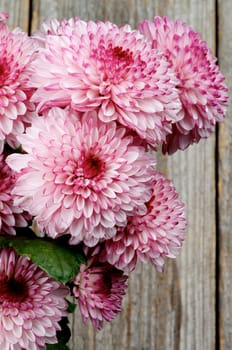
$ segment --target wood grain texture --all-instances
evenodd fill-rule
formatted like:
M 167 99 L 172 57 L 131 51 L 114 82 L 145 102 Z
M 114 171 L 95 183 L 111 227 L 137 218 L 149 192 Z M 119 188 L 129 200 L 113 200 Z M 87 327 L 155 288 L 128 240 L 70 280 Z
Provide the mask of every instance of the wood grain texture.
M 175 347 L 175 342 L 169 344 L 163 349 L 215 349 L 215 343 L 215 231 L 215 153 L 215 140 L 213 136 L 206 141 L 201 141 L 199 145 L 192 146 L 187 151 L 178 153 L 167 159 L 167 173 L 173 180 L 186 205 L 186 211 L 188 219 L 188 230 L 186 243 L 177 261 L 178 271 L 176 277 L 179 281 L 180 289 L 180 298 L 182 307 L 180 311 L 181 318 L 179 347 Z M 165 1 L 166 5 L 163 10 L 163 2 L 159 10 L 161 15 L 167 15 L 172 18 L 179 18 L 185 21 L 196 30 L 200 32 L 203 39 L 207 41 L 209 47 L 215 51 L 215 6 L 214 1 Z M 162 349 L 162 343 L 159 343 L 156 349 Z
M 23 30 L 28 31 L 29 25 L 29 6 L 30 0 L 15 0 L 17 1 L 11 0 L 0 0 L 0 11 L 8 12 L 10 16 L 8 22 L 9 27 L 14 28 L 19 25 Z
M 215 137 L 211 136 L 208 140 L 170 157 L 159 156 L 158 166 L 175 184 L 182 199 L 186 204 L 186 211 L 188 219 L 188 229 L 186 242 L 177 259 L 167 261 L 164 273 L 158 273 L 150 265 L 140 264 L 130 276 L 128 293 L 123 302 L 124 310 L 113 323 L 105 325 L 103 331 L 97 332 L 90 326 L 82 326 L 78 309 L 71 321 L 73 335 L 70 344 L 71 350 L 215 350 L 215 289 L 217 281 L 215 279 L 216 210 L 215 201 L 215 167 Z M 174 19 L 180 18 L 200 33 L 214 52 L 216 48 L 216 0 L 96 0 L 33 0 L 32 19 L 32 30 L 37 29 L 42 21 L 49 18 L 58 18 L 76 16 L 86 20 L 109 20 L 118 24 L 130 23 L 134 29 L 143 18 L 152 19 L 154 15 L 166 15 Z M 231 190 L 230 173 L 232 126 L 227 118 L 227 123 L 220 129 L 220 191 L 221 267 L 221 326 L 222 349 L 230 349 L 232 344 L 231 309 L 226 306 L 231 305 L 230 294 L 232 278 L 230 273 L 232 244 L 230 238 L 230 228 L 232 224 L 230 199 Z M 225 74 L 230 71 L 231 48 L 228 40 L 231 29 L 230 19 L 226 17 L 231 5 L 231 0 L 219 0 L 221 21 L 220 45 L 220 60 Z M 11 13 L 11 24 L 23 26 L 26 31 L 29 11 L 29 1 L 0 1 L 1 9 Z M 227 35 L 227 41 L 223 36 L 225 31 Z M 228 57 L 223 61 L 225 53 Z
M 231 350 L 232 338 L 232 251 L 232 168 L 232 105 L 230 100 L 226 121 L 220 126 L 219 133 L 219 193 L 219 234 L 218 241 L 219 245 L 218 249 L 219 255 L 219 277 L 220 281 L 219 288 L 219 323 L 220 327 L 219 331 L 220 347 L 221 350 Z M 227 85 L 232 92 L 232 66 L 231 62 L 232 50 L 232 43 L 231 39 L 232 25 L 231 19 L 232 15 L 232 2 L 229 0 L 220 0 L 218 6 L 218 19 L 219 23 L 218 44 L 219 63 L 223 72 L 227 78 Z

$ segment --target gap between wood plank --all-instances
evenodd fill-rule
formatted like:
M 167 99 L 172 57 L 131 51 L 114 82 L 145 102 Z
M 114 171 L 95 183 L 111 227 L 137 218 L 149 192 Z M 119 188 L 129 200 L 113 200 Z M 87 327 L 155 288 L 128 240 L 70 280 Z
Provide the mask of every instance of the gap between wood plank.
M 28 30 L 27 30 L 29 35 L 31 35 L 32 22 L 33 12 L 33 0 L 29 0 L 29 6 L 28 21 Z
M 219 237 L 220 223 L 220 219 L 219 196 L 219 127 L 216 123 L 215 132 L 215 235 L 216 233 L 215 242 L 215 349 L 218 350 L 220 349 L 220 288 L 219 284 L 220 278 L 220 241 Z M 216 57 L 219 57 L 219 7 L 218 0 L 215 0 L 215 53 Z

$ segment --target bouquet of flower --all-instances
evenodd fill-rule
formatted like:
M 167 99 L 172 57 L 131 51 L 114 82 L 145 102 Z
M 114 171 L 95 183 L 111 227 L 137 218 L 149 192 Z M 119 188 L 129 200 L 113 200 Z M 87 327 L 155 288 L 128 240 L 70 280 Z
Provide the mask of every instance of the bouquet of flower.
M 69 334 L 67 317 L 77 303 L 84 323 L 89 319 L 95 328 L 101 329 L 104 321 L 112 321 L 120 311 L 129 273 L 134 270 L 138 261 L 149 262 L 161 272 L 166 257 L 175 258 L 184 240 L 186 225 L 183 205 L 172 182 L 156 170 L 156 153 L 159 148 L 169 155 L 209 136 L 214 131 L 215 123 L 223 121 L 229 94 L 214 56 L 198 33 L 179 20 L 175 22 L 168 18 L 155 17 L 153 23 L 145 19 L 135 31 L 128 24 L 121 27 L 109 22 L 86 22 L 77 18 L 47 21 L 30 37 L 18 27 L 11 31 L 6 24 L 7 14 L 1 12 L 0 31 L 0 165 L 0 346 L 1 350 L 38 349 L 67 349 Z

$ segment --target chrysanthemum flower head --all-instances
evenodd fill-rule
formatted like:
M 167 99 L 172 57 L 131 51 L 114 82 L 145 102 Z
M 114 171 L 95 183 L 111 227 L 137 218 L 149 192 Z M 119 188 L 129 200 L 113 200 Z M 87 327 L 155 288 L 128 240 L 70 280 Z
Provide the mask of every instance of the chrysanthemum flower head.
M 60 328 L 58 323 L 66 313 L 67 304 L 64 298 L 68 293 L 68 289 L 58 282 L 52 279 L 42 270 L 30 261 L 29 257 L 17 255 L 14 250 L 7 248 L 3 248 L 0 252 L 0 348 L 6 350 L 19 350 L 23 349 L 38 350 L 44 349 L 46 344 L 53 344 L 57 342 L 56 333 Z
M 127 25 L 120 28 L 116 25 L 109 22 L 87 22 L 74 19 L 59 23 L 53 21 L 45 26 L 44 35 L 37 35 L 38 40 L 45 40 L 34 61 L 30 66 L 31 76 L 27 86 L 37 89 L 31 100 L 38 104 L 39 112 L 53 106 L 63 107 L 70 105 L 75 109 L 83 112 L 99 108 L 99 118 L 105 122 L 116 120 L 128 128 L 137 132 L 139 136 L 153 146 L 165 137 L 171 130 L 170 124 L 180 119 L 179 112 L 181 107 L 176 87 L 178 82 L 176 76 L 170 68 L 170 64 L 160 51 L 152 48 L 152 44 L 138 31 L 134 31 Z
M 7 154 L 3 153 L 0 156 L 0 235 L 5 234 L 10 234 L 15 235 L 15 227 L 23 227 L 27 226 L 27 220 L 25 219 L 29 219 L 28 213 L 26 213 L 20 208 L 14 205 L 14 197 L 11 192 L 14 186 L 15 182 L 15 175 L 11 168 L 6 164 L 5 159 Z
M 38 117 L 24 135 L 20 136 L 19 139 L 26 154 L 14 154 L 9 156 L 7 160 L 11 167 L 18 173 L 16 183 L 13 192 L 16 197 L 15 204 L 29 212 L 35 218 L 40 229 L 53 238 L 66 233 L 71 235 L 70 243 L 76 244 L 82 241 L 89 246 L 96 245 L 99 240 L 111 238 L 116 232 L 116 225 L 122 227 L 126 225 L 128 216 L 132 216 L 135 212 L 142 213 L 146 212 L 145 202 L 149 200 L 151 193 L 151 180 L 154 173 L 154 156 L 147 152 L 142 146 L 134 145 L 132 136 L 126 134 L 126 129 L 118 125 L 114 122 L 106 123 L 100 121 L 95 111 L 83 113 L 85 114 L 53 107 L 44 117 Z
M 138 260 L 143 261 L 149 261 L 155 266 L 158 271 L 162 270 L 165 257 L 176 258 L 179 249 L 183 244 L 186 225 L 186 221 L 183 209 L 183 204 L 180 200 L 172 182 L 159 173 L 156 173 L 153 180 L 153 193 L 151 198 L 147 203 L 147 213 L 144 215 L 136 215 L 130 219 L 126 227 L 119 229 L 117 234 L 111 239 L 106 241 L 103 252 L 101 251 L 102 259 L 107 261 L 111 264 L 120 269 L 127 271 L 132 271 L 135 267 Z
M 24 131 L 24 122 L 28 122 L 28 117 L 27 112 L 31 113 L 34 107 L 32 103 L 29 100 L 30 90 L 25 85 L 28 79 L 26 72 L 26 68 L 30 61 L 35 50 L 35 42 L 29 38 L 27 34 L 18 28 L 10 31 L 4 21 L 0 21 L 0 142 L 4 141 L 10 134 L 12 139 L 15 141 L 14 135 Z
M 228 97 L 228 88 L 223 84 L 224 78 L 216 64 L 216 59 L 208 48 L 206 42 L 200 39 L 200 35 L 184 23 L 179 20 L 175 22 L 166 17 L 161 18 L 156 16 L 153 23 L 146 20 L 141 23 L 139 29 L 152 43 L 153 47 L 162 51 L 171 64 L 176 74 L 179 81 L 177 87 L 182 105 L 182 119 L 173 124 L 173 132 L 168 135 L 164 145 L 164 152 L 172 153 L 179 149 L 184 149 L 194 142 L 198 142 L 202 138 L 206 138 L 213 132 L 216 122 L 221 122 L 224 118 Z
M 94 327 L 100 330 L 103 325 L 103 321 L 112 321 L 122 309 L 122 299 L 125 293 L 127 277 L 123 272 L 108 264 L 100 264 L 88 266 L 81 264 L 80 271 L 73 281 L 74 283 L 73 294 L 78 300 L 80 310 L 83 322 L 86 323 L 88 319 L 90 319 Z

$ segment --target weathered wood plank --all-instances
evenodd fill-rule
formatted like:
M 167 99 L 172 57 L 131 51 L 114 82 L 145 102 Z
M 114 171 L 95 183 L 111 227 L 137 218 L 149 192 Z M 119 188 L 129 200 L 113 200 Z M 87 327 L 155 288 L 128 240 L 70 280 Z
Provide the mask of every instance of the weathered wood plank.
M 168 157 L 168 174 L 174 181 L 186 204 L 186 210 L 188 218 L 188 230 L 186 243 L 177 262 L 177 272 L 173 277 L 177 279 L 180 291 L 180 301 L 181 307 L 179 313 L 181 318 L 180 323 L 180 333 L 179 346 L 176 338 L 178 333 L 170 344 L 165 346 L 164 349 L 215 349 L 215 316 L 214 312 L 215 300 L 215 203 L 215 185 L 214 180 L 215 174 L 214 169 L 215 165 L 214 154 L 215 141 L 213 135 L 209 140 L 203 141 L 198 145 L 190 147 L 187 151 L 178 153 L 172 157 Z M 159 11 L 161 15 L 167 15 L 173 18 L 179 18 L 185 21 L 196 30 L 200 32 L 203 39 L 207 41 L 208 45 L 215 51 L 215 6 L 214 1 L 166 1 L 160 5 Z M 162 348 L 162 343 L 158 343 L 157 349 Z M 177 297 L 174 305 L 178 304 Z
M 0 0 L 0 11 L 8 12 L 10 16 L 8 22 L 7 22 L 9 26 L 13 28 L 17 26 L 20 26 L 23 30 L 28 31 L 29 25 L 29 6 L 30 0 L 16 0 L 18 1 L 10 0 Z
M 70 345 L 73 350 L 78 349 L 98 350 L 109 349 L 119 350 L 124 349 L 165 350 L 176 349 L 181 350 L 192 349 L 203 350 L 215 348 L 215 309 L 215 192 L 214 187 L 215 183 L 214 136 L 209 140 L 169 158 L 161 157 L 159 163 L 159 168 L 165 170 L 174 181 L 182 198 L 186 202 L 189 224 L 187 240 L 179 258 L 175 261 L 168 261 L 163 275 L 158 273 L 151 267 L 146 265 L 140 265 L 131 276 L 127 296 L 124 301 L 124 312 L 111 324 L 106 324 L 104 330 L 96 333 L 91 326 L 87 327 L 82 325 L 78 311 L 72 321 L 73 336 Z M 156 1 L 146 0 L 142 1 L 136 0 L 80 1 L 34 1 L 33 22 L 34 30 L 43 19 L 54 17 L 70 17 L 76 15 L 83 19 L 104 20 L 109 20 L 119 24 L 130 23 L 134 28 L 139 21 L 145 18 L 152 19 L 153 15 L 167 15 L 174 19 L 179 18 L 185 21 L 195 29 L 201 32 L 202 36 L 214 51 L 215 45 L 215 2 L 211 0 L 168 0 Z
M 232 203 L 231 199 L 232 195 L 232 122 L 231 118 L 232 112 L 231 99 L 225 123 L 220 127 L 219 134 L 219 209 L 219 260 L 220 258 L 219 273 L 220 282 L 219 289 L 219 334 L 220 350 L 231 350 L 232 338 L 232 257 Z M 222 70 L 227 78 L 227 85 L 232 92 L 232 66 L 231 62 L 232 48 L 231 34 L 232 28 L 231 18 L 232 14 L 232 2 L 229 0 L 220 0 L 218 4 L 219 23 L 218 44 L 219 62 Z

